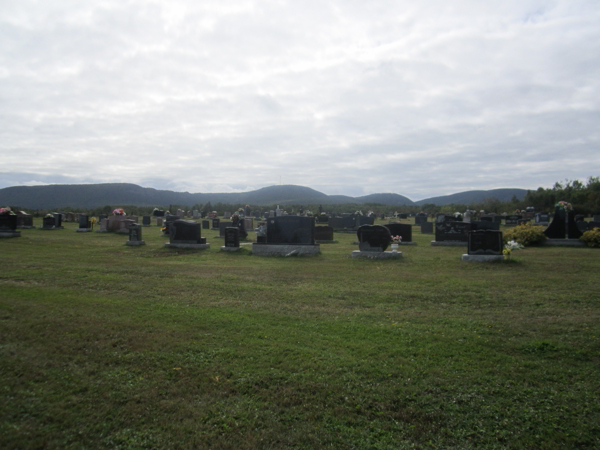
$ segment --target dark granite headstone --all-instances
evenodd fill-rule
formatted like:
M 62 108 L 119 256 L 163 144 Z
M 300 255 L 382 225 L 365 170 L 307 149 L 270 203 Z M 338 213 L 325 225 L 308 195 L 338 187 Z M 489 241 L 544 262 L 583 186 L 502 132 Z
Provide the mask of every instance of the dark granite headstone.
M 433 222 L 424 222 L 426 223 L 421 223 L 421 234 L 433 234 L 433 230 L 434 224 Z
M 549 239 L 565 239 L 565 233 L 568 239 L 578 239 L 581 237 L 582 233 L 577 227 L 572 214 L 569 213 L 564 209 L 557 207 L 552 221 L 544 233 Z
M 165 211 L 163 210 L 154 210 L 153 212 L 153 216 L 158 217 L 164 217 L 165 215 Z
M 441 223 L 436 223 L 436 229 L 435 231 L 436 241 L 451 241 L 468 242 L 468 233 L 472 228 L 472 223 L 466 222 L 443 222 Z
M 208 220 L 203 220 L 202 223 L 202 228 L 205 229 L 210 229 L 210 221 Z
M 406 219 L 408 218 L 408 214 L 404 213 L 400 213 L 399 215 L 398 213 L 398 218 L 401 219 Z
M 389 229 L 384 226 L 378 225 L 362 225 L 357 231 L 357 236 L 359 240 L 359 250 L 367 252 L 381 252 L 385 251 L 392 241 Z
M 391 236 L 401 236 L 401 242 L 412 242 L 412 225 L 410 224 L 391 223 L 384 225 L 390 232 Z M 427 222 L 421 222 L 421 226 L 422 225 Z
M 233 226 L 233 222 L 229 221 L 221 221 L 219 224 L 219 236 L 221 237 L 225 237 L 225 229 Z
M 139 242 L 137 241 L 142 241 L 142 226 L 138 224 L 134 224 L 129 226 L 129 241 L 134 241 Z
M 476 222 L 471 222 L 472 226 L 471 229 L 472 231 L 479 230 L 492 230 L 499 231 L 500 229 L 500 223 L 493 221 L 478 221 Z
M 351 230 L 356 228 L 356 216 L 352 215 L 344 216 L 329 217 L 328 221 L 328 225 L 332 227 L 335 230 L 342 230 L 346 229 Z
M 538 223 L 547 223 L 550 221 L 549 214 L 547 213 L 536 213 L 535 216 L 535 222 Z
M 427 218 L 428 218 L 427 214 L 423 213 L 417 213 L 415 217 L 415 225 L 420 225 L 423 223 L 427 222 Z
M 11 214 L 4 214 L 0 216 L 0 232 L 15 232 L 17 227 L 17 215 Z
M 453 222 L 454 220 L 453 216 L 442 213 L 438 213 L 436 216 L 436 223 Z
M 315 229 L 315 240 L 320 241 L 333 241 L 334 239 L 334 231 L 332 227 L 330 226 L 316 226 Z
M 284 244 L 311 245 L 315 245 L 315 226 L 313 217 L 289 216 L 280 216 L 267 219 L 267 244 Z
M 501 231 L 489 230 L 480 230 L 478 231 L 472 231 L 468 232 L 468 255 L 503 255 L 503 237 Z
M 82 229 L 87 229 L 91 228 L 91 224 L 89 218 L 89 216 L 85 214 L 80 214 L 79 217 L 79 228 Z
M 365 216 L 357 215 L 356 218 L 356 226 L 359 227 L 365 225 L 374 225 L 375 220 L 375 216 Z
M 151 216 L 143 216 L 143 225 L 146 226 L 151 226 Z
M 213 218 L 212 221 L 212 227 L 213 229 L 217 229 L 221 228 L 219 226 L 220 222 L 220 218 Z
M 506 215 L 505 224 L 508 225 L 518 225 L 519 220 L 521 220 L 524 218 L 520 215 L 508 215 L 507 217 Z
M 201 228 L 200 224 L 194 221 L 176 220 L 170 224 L 169 231 L 170 243 L 175 244 L 206 244 L 206 239 L 201 237 Z
M 236 227 L 225 227 L 224 244 L 225 247 L 230 247 L 235 248 L 240 247 L 240 238 L 239 229 Z
M 17 228 L 29 228 L 33 227 L 33 216 L 29 214 L 17 214 Z
M 588 231 L 588 226 L 589 226 L 588 222 L 584 221 L 577 221 L 576 224 L 577 227 L 581 233 Z
M 55 221 L 55 227 L 58 228 L 62 227 L 62 214 L 58 213 L 53 213 L 53 214 Z
M 44 217 L 43 220 L 43 228 L 46 229 L 51 229 L 55 228 L 55 217 L 53 216 L 51 217 Z

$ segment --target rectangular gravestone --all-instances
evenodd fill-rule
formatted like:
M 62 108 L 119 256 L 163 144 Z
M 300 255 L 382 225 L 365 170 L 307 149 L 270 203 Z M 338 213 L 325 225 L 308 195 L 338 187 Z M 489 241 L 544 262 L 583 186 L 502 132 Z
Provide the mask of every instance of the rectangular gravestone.
M 91 228 L 91 224 L 89 218 L 89 216 L 85 214 L 80 214 L 79 217 L 79 228 L 82 229 L 86 229 Z
M 357 228 L 356 221 L 356 216 L 352 216 L 348 215 L 350 216 L 346 216 L 340 217 L 341 216 L 331 217 L 328 220 L 328 225 L 332 227 L 335 230 L 343 230 L 345 229 L 352 230 Z
M 224 246 L 228 248 L 236 248 L 240 247 L 240 240 L 239 229 L 236 227 L 226 227 L 224 235 L 225 240 L 224 241 Z
M 243 219 L 239 219 L 244 221 L 244 226 L 245 230 L 253 230 L 254 226 L 254 224 L 253 226 L 254 221 L 252 217 L 246 217 Z
M 330 226 L 316 226 L 315 229 L 315 240 L 318 241 L 333 241 L 334 239 L 334 231 L 332 227 Z
M 502 255 L 504 246 L 502 232 L 493 230 L 480 230 L 476 231 L 472 231 L 468 232 L 468 255 Z
M 17 215 L 11 214 L 2 214 L 0 217 L 0 232 L 15 232 L 17 227 Z
M 33 216 L 29 214 L 23 213 L 21 213 L 17 215 L 17 228 L 34 228 L 33 221 Z
M 468 233 L 471 229 L 473 222 L 469 223 L 465 222 L 443 222 L 441 223 L 436 223 L 435 235 L 436 237 L 436 242 L 445 242 L 450 241 L 468 243 Z
M 421 234 L 433 234 L 433 230 L 434 224 L 433 222 L 423 222 L 425 223 L 421 223 Z
M 410 224 L 391 223 L 384 225 L 390 232 L 391 236 L 401 236 L 401 242 L 406 242 L 404 243 L 412 242 L 412 225 Z M 421 225 L 424 223 L 422 221 Z
M 398 213 L 398 218 L 401 219 L 406 219 L 408 218 L 408 214 L 404 213 L 400 213 L 399 215 Z
M 289 216 L 280 216 L 278 217 L 272 217 L 267 220 L 267 244 L 278 244 L 311 245 L 315 245 L 315 227 L 313 217 Z
M 356 226 L 359 227 L 363 225 L 374 225 L 375 221 L 375 217 L 373 217 L 357 215 L 356 218 Z
M 233 226 L 233 222 L 229 221 L 221 221 L 219 224 L 219 236 L 221 237 L 225 237 L 225 230 L 227 227 L 231 227 Z
M 133 224 L 129 226 L 129 241 L 126 242 L 126 245 L 133 246 L 137 246 L 144 245 L 145 243 L 142 238 L 142 226 L 138 224 Z
M 203 220 L 202 223 L 202 228 L 205 229 L 210 229 L 210 221 L 208 220 Z
M 520 215 L 510 215 L 506 217 L 505 224 L 508 225 L 517 225 L 519 224 L 519 220 L 521 220 L 524 218 Z
M 415 217 L 415 225 L 420 225 L 423 223 L 427 222 L 427 214 L 422 213 L 418 213 Z
M 55 219 L 55 228 L 62 228 L 62 214 L 58 213 L 54 213 L 53 215 Z
M 212 221 L 212 229 L 219 229 L 220 219 L 218 218 L 213 218 Z
M 151 216 L 143 216 L 143 226 L 151 226 Z
M 51 229 L 55 229 L 55 225 L 56 221 L 54 216 L 50 216 L 52 217 L 44 217 L 43 220 L 43 224 L 42 229 L 47 229 L 45 230 Z
M 176 220 L 170 224 L 169 230 L 170 244 L 206 244 L 206 238 L 201 238 L 201 227 L 199 223 L 192 221 L 180 220 Z

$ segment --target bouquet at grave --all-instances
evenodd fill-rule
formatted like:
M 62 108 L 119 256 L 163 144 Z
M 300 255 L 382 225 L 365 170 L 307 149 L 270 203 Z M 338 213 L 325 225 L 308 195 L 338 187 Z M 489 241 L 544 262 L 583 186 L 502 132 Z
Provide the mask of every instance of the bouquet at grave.
M 15 214 L 11 209 L 10 207 L 5 207 L 7 208 L 0 208 L 0 215 L 15 215 Z
M 392 244 L 397 244 L 401 243 L 402 237 L 402 236 L 397 235 L 395 236 L 391 236 L 392 242 Z
M 570 211 L 574 210 L 573 209 L 572 205 L 569 203 L 565 201 L 558 201 L 560 202 L 556 203 L 555 207 L 561 210 Z
M 119 216 L 123 215 L 122 216 L 126 215 L 124 209 L 122 208 L 118 208 L 114 210 L 113 211 L 113 215 Z
M 504 248 L 503 253 L 507 258 L 508 259 L 509 259 L 513 250 L 517 250 L 524 249 L 523 245 L 518 243 L 517 241 L 512 240 L 508 242 L 507 242 Z
M 43 217 L 48 218 L 52 218 L 54 217 L 53 214 L 47 213 L 49 214 L 47 214 Z

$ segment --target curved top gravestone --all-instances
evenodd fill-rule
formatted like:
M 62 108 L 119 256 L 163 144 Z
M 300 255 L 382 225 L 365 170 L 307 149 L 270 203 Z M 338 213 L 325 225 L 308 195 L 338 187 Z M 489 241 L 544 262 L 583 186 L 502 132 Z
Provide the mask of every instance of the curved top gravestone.
M 389 229 L 384 226 L 378 225 L 361 225 L 357 231 L 357 236 L 359 240 L 359 250 L 361 251 L 384 252 L 391 242 L 392 241 Z

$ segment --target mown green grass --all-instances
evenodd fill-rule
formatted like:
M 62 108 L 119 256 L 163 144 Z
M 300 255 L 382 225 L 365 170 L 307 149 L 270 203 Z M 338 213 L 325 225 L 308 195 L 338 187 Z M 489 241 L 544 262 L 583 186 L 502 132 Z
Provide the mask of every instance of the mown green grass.
M 401 246 L 405 259 L 393 261 L 352 260 L 356 235 L 336 233 L 337 244 L 322 244 L 320 257 L 268 258 L 252 256 L 249 246 L 237 254 L 219 252 L 218 232 L 205 232 L 213 248 L 203 251 L 164 249 L 165 239 L 156 227 L 144 229 L 145 247 L 124 247 L 125 235 L 75 232 L 76 223 L 60 231 L 23 230 L 21 238 L 0 241 L 3 262 L 0 274 L 0 448 L 191 448 L 236 449 L 266 448 L 423 449 L 590 449 L 600 447 L 599 251 L 585 248 L 531 248 L 515 253 L 511 262 L 480 264 L 459 261 L 466 249 L 430 247 L 431 236 L 415 234 L 418 246 Z

